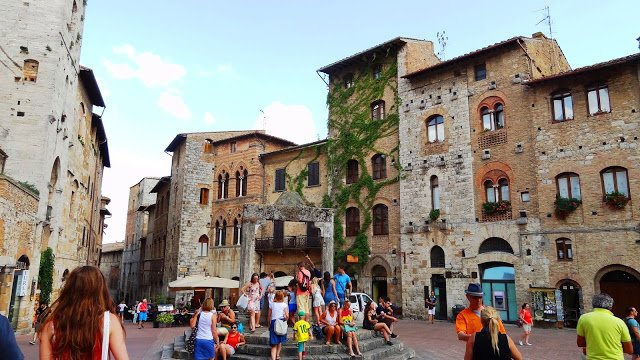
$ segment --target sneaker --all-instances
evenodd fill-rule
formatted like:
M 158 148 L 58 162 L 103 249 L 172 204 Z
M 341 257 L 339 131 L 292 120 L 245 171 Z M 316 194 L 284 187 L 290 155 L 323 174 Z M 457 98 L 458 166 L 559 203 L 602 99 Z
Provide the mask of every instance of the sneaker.
M 34 341 L 29 341 L 30 346 L 31 345 L 35 345 L 37 343 Z
M 526 343 L 527 346 L 531 346 L 533 344 L 529 343 Z
M 386 344 L 386 345 L 393 346 L 393 343 L 391 341 L 387 341 Z
M 519 345 L 522 346 L 523 346 L 523 342 L 521 341 L 519 341 Z
M 389 336 L 391 336 L 391 338 L 396 338 L 399 336 L 393 333 Z

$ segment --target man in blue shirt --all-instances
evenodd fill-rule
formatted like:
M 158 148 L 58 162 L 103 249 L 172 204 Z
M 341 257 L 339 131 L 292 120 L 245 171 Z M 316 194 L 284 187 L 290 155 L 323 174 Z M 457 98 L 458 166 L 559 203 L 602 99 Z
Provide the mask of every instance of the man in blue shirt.
M 632 356 L 632 360 L 638 360 L 640 357 L 640 332 L 639 325 L 637 320 L 638 312 L 635 307 L 629 307 L 625 310 L 627 311 L 627 316 L 624 320 L 628 327 L 632 342 L 633 350 Z
M 15 360 L 24 360 L 24 357 L 19 348 L 17 344 L 13 330 L 8 320 L 4 315 L 0 315 L 0 348 L 2 351 L 2 358 L 10 359 Z
M 334 278 L 336 281 L 336 290 L 340 303 L 341 308 L 344 304 L 345 298 L 345 294 L 350 294 L 352 291 L 352 284 L 349 276 L 345 272 L 345 265 L 341 263 L 338 267 L 338 274 L 335 275 Z M 348 287 L 348 292 L 347 290 Z

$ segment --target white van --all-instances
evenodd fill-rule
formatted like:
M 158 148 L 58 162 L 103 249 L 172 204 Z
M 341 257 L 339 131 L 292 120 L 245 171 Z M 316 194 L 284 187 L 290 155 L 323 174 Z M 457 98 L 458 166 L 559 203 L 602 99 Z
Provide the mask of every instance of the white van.
M 368 302 L 373 302 L 372 298 L 368 295 L 364 293 L 359 293 L 355 292 L 350 294 L 349 299 L 351 303 L 350 309 L 351 309 L 354 315 L 355 320 L 359 320 L 359 314 L 362 313 L 365 307 Z

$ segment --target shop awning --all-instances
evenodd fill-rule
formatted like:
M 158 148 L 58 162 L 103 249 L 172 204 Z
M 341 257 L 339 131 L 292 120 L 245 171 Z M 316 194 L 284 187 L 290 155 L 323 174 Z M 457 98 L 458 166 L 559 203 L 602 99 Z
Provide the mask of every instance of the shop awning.
M 217 288 L 239 288 L 239 281 L 217 277 L 209 277 L 202 275 L 192 275 L 181 278 L 169 283 L 169 291 L 190 290 L 196 289 Z
M 292 276 L 283 276 L 281 277 L 276 277 L 275 280 L 276 284 L 276 288 L 287 287 L 289 283 L 294 277 Z

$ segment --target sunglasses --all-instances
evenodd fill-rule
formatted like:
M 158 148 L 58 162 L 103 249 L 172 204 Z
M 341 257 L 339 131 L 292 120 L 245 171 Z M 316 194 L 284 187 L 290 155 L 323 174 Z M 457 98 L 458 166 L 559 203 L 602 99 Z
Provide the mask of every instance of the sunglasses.
M 230 328 L 234 329 L 237 329 L 237 326 L 233 326 Z
M 336 307 L 336 305 L 335 304 L 331 304 L 330 307 Z

